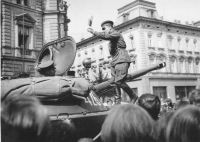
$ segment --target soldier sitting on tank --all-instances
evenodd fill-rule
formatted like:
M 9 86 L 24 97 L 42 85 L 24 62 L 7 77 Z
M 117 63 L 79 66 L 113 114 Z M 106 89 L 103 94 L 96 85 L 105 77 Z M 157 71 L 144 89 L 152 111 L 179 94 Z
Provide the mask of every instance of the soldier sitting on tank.
M 125 82 L 125 81 L 127 77 L 128 69 L 130 65 L 131 61 L 131 58 L 130 58 L 126 49 L 126 44 L 123 37 L 122 36 L 118 31 L 114 30 L 112 21 L 104 21 L 101 25 L 103 32 L 99 32 L 95 31 L 91 28 L 88 28 L 88 32 L 89 32 L 98 37 L 102 39 L 110 41 L 109 46 L 109 50 L 111 57 L 112 55 L 112 60 L 110 64 L 111 66 L 111 73 L 112 77 L 110 81 L 111 85 L 116 86 L 116 91 L 115 102 L 116 104 L 120 104 L 121 102 L 121 95 L 120 88 L 122 88 L 129 96 L 132 102 L 136 102 L 134 101 L 138 98 L 137 97 L 131 89 Z

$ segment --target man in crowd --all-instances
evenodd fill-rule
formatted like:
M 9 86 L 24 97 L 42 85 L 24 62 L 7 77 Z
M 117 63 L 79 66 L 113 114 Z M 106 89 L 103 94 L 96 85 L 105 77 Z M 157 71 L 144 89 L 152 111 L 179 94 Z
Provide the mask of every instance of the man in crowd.
M 98 37 L 104 40 L 106 40 L 110 41 L 109 46 L 109 50 L 111 57 L 112 55 L 112 60 L 110 64 L 111 66 L 111 73 L 112 77 L 110 81 L 111 85 L 116 86 L 116 91 L 115 102 L 116 104 L 120 104 L 121 102 L 121 95 L 120 88 L 122 88 L 129 96 L 132 102 L 136 102 L 134 101 L 138 98 L 137 97 L 131 89 L 125 82 L 127 76 L 129 65 L 130 67 L 131 60 L 126 49 L 126 44 L 123 37 L 122 36 L 118 31 L 114 30 L 112 21 L 104 21 L 101 25 L 103 32 L 98 32 L 93 30 L 92 28 L 88 28 L 88 32 L 89 32 Z

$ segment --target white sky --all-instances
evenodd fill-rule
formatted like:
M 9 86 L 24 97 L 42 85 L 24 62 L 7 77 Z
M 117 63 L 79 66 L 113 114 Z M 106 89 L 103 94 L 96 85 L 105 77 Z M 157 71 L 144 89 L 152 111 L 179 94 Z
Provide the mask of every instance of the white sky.
M 92 26 L 94 30 L 101 31 L 101 29 L 100 25 L 103 21 L 107 20 L 111 20 L 115 22 L 118 14 L 118 9 L 127 4 L 134 1 L 135 0 L 63 0 L 68 2 L 66 3 L 70 5 L 68 9 L 68 18 L 72 21 L 68 24 L 69 28 L 68 35 L 73 37 L 77 43 L 78 42 L 79 42 L 82 37 L 87 38 L 91 36 L 91 34 L 87 32 L 88 22 L 89 17 L 92 15 L 93 17 L 93 22 Z M 184 25 L 187 20 L 190 24 L 193 20 L 195 22 L 200 20 L 200 0 L 146 0 L 148 1 L 156 3 L 156 7 L 159 14 L 159 16 L 164 16 L 164 20 L 173 22 L 176 19 L 181 21 Z

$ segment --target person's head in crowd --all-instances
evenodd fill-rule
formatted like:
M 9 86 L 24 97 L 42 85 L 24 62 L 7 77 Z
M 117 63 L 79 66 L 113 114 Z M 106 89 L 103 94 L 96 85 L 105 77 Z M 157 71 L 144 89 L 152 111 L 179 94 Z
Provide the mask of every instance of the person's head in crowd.
M 167 135 L 166 133 L 167 138 L 167 142 L 200 142 L 200 108 L 196 106 L 190 105 L 187 106 L 179 109 L 178 109 L 171 118 L 168 124 L 167 131 Z
M 158 120 L 155 124 L 155 128 L 154 126 L 155 130 L 154 128 L 155 131 L 154 131 L 156 139 L 157 142 L 166 142 L 166 134 L 167 126 L 169 122 L 170 119 L 174 113 L 174 111 L 170 111 L 165 113 L 158 119 Z
M 175 108 L 175 110 L 179 109 L 188 105 L 190 105 L 189 99 L 185 97 L 181 99 L 176 103 Z
M 102 126 L 101 135 L 101 139 L 105 142 L 151 142 L 153 138 L 152 137 L 153 125 L 153 121 L 152 119 L 146 111 L 142 108 L 136 105 L 131 104 L 127 104 L 125 105 L 119 105 L 111 109 L 111 111 L 108 115 Z
M 190 91 L 189 98 L 190 103 L 196 105 L 200 107 L 200 89 L 197 89 L 193 90 L 191 93 Z
M 146 110 L 155 121 L 156 119 L 157 121 L 158 117 L 160 110 L 161 106 L 161 102 L 158 96 L 148 93 L 141 95 L 138 100 L 138 105 Z
M 37 142 L 41 141 L 43 142 L 48 139 L 46 139 L 49 131 L 48 130 L 50 126 L 50 122 L 49 117 L 47 113 L 47 111 L 40 103 L 37 98 L 33 97 L 22 96 L 18 97 L 10 98 L 2 102 L 1 119 L 3 123 L 2 124 L 2 141 L 6 141 L 25 142 Z
M 113 102 L 110 98 L 107 102 L 107 103 L 109 107 L 113 105 Z
M 78 137 L 77 132 L 73 124 L 68 120 L 55 120 L 50 123 L 52 123 L 52 127 L 50 139 L 51 142 L 76 142 L 78 141 Z

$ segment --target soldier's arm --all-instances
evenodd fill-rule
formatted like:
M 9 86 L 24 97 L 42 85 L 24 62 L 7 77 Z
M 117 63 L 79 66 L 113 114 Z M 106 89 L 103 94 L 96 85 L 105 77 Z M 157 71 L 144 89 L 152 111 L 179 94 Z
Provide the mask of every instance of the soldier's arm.
M 98 37 L 105 40 L 118 39 L 120 36 L 121 35 L 117 32 L 113 32 L 109 34 L 105 34 L 104 32 L 100 32 L 94 31 L 93 34 Z

